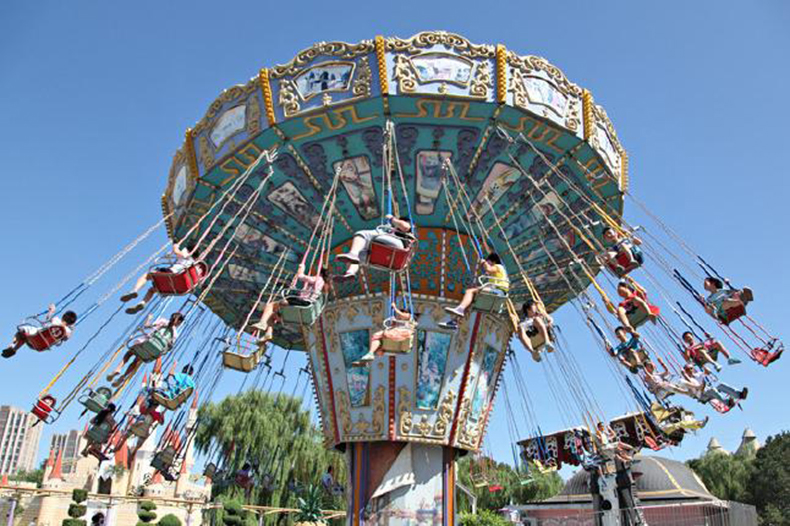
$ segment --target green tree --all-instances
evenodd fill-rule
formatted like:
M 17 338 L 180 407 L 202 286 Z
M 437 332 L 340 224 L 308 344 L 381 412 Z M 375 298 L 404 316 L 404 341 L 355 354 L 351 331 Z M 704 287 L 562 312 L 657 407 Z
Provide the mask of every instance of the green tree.
M 484 509 L 475 514 L 468 512 L 461 513 L 459 517 L 459 526 L 513 526 L 505 518 L 490 510 Z
M 202 406 L 199 412 L 199 425 L 195 439 L 197 450 L 204 454 L 220 450 L 226 454 L 225 464 L 230 480 L 216 482 L 213 489 L 214 497 L 223 496 L 235 498 L 250 504 L 284 507 L 295 507 L 298 495 L 295 483 L 302 488 L 320 484 L 320 478 L 329 465 L 333 465 L 336 479 L 343 480 L 345 476 L 345 463 L 339 454 L 325 449 L 320 431 L 311 423 L 309 412 L 303 410 L 301 399 L 255 391 L 249 391 L 242 394 L 228 397 L 218 403 L 212 403 Z M 258 465 L 258 482 L 265 474 L 273 478 L 270 489 L 258 483 L 246 496 L 244 490 L 233 483 L 232 476 L 246 461 Z M 342 509 L 346 507 L 339 496 L 326 503 L 326 508 Z
M 765 445 L 758 451 L 754 459 L 754 468 L 749 479 L 749 493 L 751 497 L 751 502 L 756 506 L 761 518 L 761 524 L 768 526 L 790 526 L 790 432 L 785 431 L 777 435 L 768 438 Z
M 31 482 L 35 483 L 39 488 L 43 481 L 44 469 L 42 468 L 28 471 L 24 470 L 21 470 L 15 474 L 9 476 L 9 479 L 14 481 L 21 482 Z
M 518 504 L 543 500 L 559 493 L 563 484 L 561 477 L 555 472 L 543 474 L 532 468 L 527 474 L 525 470 L 517 470 L 505 463 L 499 463 L 487 457 L 475 459 L 470 455 L 466 455 L 457 462 L 458 481 L 477 496 L 477 505 L 479 509 L 497 510 L 511 503 Z M 470 505 L 467 501 L 461 504 L 462 510 L 470 510 Z
M 709 491 L 718 498 L 724 500 L 730 500 L 747 503 L 751 501 L 748 491 L 749 480 L 753 469 L 752 467 L 753 461 L 751 457 L 741 457 L 721 452 L 711 451 L 699 458 L 688 461 L 687 465 L 699 476 Z

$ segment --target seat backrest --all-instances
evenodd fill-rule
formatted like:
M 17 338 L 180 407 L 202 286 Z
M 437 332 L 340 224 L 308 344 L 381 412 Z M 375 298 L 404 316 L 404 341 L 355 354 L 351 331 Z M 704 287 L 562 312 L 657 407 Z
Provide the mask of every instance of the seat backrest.
M 66 332 L 64 328 L 58 325 L 51 325 L 42 328 L 34 333 L 26 337 L 26 342 L 29 347 L 37 351 L 44 351 L 55 345 L 57 345 L 63 341 L 66 335 Z

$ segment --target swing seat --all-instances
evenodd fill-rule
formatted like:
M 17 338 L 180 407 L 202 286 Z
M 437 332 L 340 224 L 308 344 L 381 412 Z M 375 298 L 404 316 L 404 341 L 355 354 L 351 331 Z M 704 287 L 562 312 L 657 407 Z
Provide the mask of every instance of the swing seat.
M 148 335 L 144 341 L 130 346 L 130 350 L 144 363 L 152 362 L 169 351 L 172 344 L 172 337 L 170 332 L 166 330 L 158 330 Z
M 40 352 L 45 351 L 54 346 L 59 345 L 66 340 L 66 330 L 62 327 L 58 325 L 51 325 L 42 328 L 32 334 L 26 336 L 25 339 L 27 346 L 36 351 Z
M 178 395 L 173 398 L 168 398 L 162 391 L 154 391 L 151 396 L 156 403 L 172 411 L 176 410 L 192 396 L 194 389 L 190 386 L 189 388 L 182 390 Z
M 95 390 L 87 388 L 77 401 L 86 408 L 86 410 L 97 413 L 104 409 L 109 402 L 112 396 L 112 390 L 107 387 L 100 387 Z
M 728 325 L 734 321 L 740 318 L 746 314 L 746 310 L 744 305 L 740 304 L 729 309 L 718 312 L 718 320 L 725 325 Z
M 395 340 L 384 338 L 382 338 L 382 348 L 385 352 L 390 353 L 406 354 L 410 352 L 413 346 L 414 339 L 412 335 L 412 337 L 405 340 Z
M 484 291 L 479 291 L 475 296 L 472 306 L 473 309 L 479 311 L 499 315 L 504 314 L 508 297 L 504 295 L 499 295 Z
M 393 329 L 412 329 L 411 333 L 407 339 L 395 339 L 383 337 L 381 340 L 381 349 L 385 352 L 389 353 L 406 354 L 410 352 L 413 347 L 414 339 L 414 328 L 417 326 L 411 321 L 398 320 L 393 317 L 385 319 L 384 323 L 385 331 Z
M 265 348 L 262 347 L 257 350 L 249 354 L 242 354 L 228 350 L 223 350 L 223 363 L 224 367 L 245 373 L 249 373 L 257 367 L 264 355 Z
M 54 409 L 56 399 L 51 396 L 46 396 L 38 400 L 31 411 L 32 414 L 37 417 L 39 421 L 46 423 L 50 423 L 54 421 L 51 414 Z
M 642 266 L 644 259 L 640 248 L 632 245 L 631 250 L 634 259 L 629 258 L 627 254 L 623 252 L 618 253 L 614 260 L 610 260 L 607 264 L 607 268 L 620 279 L 632 271 Z
M 283 298 L 284 302 L 279 309 L 279 315 L 283 323 L 287 323 L 308 326 L 312 326 L 320 316 L 323 310 L 325 301 L 323 293 L 311 301 L 309 305 L 294 305 L 287 303 L 289 298 L 298 298 L 299 291 L 295 289 L 290 289 L 283 292 Z
M 241 473 L 236 473 L 234 480 L 235 484 L 244 489 L 247 489 L 252 486 L 253 481 L 251 476 L 247 474 Z
M 86 434 L 88 441 L 95 444 L 102 444 L 106 443 L 113 429 L 113 425 L 107 421 L 99 425 L 95 425 L 89 428 Z
M 650 311 L 640 307 L 631 309 L 627 311 L 626 316 L 631 326 L 635 329 L 642 325 L 649 320 L 651 316 L 657 316 L 660 312 L 659 308 L 651 305 Z
M 174 446 L 168 446 L 162 450 L 156 453 L 153 458 L 150 465 L 155 469 L 163 473 L 163 475 L 169 472 L 175 461 L 176 452 Z
M 135 421 L 135 422 L 130 425 L 129 432 L 136 437 L 143 439 L 147 439 L 150 435 L 155 421 L 151 415 L 140 415 Z
M 206 276 L 208 271 L 208 267 L 203 261 L 198 261 L 182 271 L 177 273 L 153 270 L 155 271 L 148 272 L 154 288 L 158 294 L 166 296 L 171 295 L 183 295 L 192 292 L 201 282 Z
M 408 266 L 418 243 L 416 237 L 410 235 L 408 240 L 404 240 L 404 248 L 395 247 L 374 238 L 369 244 L 366 266 L 392 272 L 399 272 L 405 270 Z M 376 229 L 379 234 L 393 236 L 395 231 L 393 228 L 382 225 Z

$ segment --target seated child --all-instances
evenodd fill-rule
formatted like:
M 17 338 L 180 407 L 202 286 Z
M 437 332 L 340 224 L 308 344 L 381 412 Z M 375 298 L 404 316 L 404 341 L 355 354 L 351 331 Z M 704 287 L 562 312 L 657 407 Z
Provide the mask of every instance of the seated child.
M 190 365 L 185 365 L 180 373 L 168 376 L 165 381 L 165 385 L 161 390 L 161 394 L 166 398 L 171 400 L 174 399 L 186 390 L 195 388 L 195 383 L 193 378 L 194 368 Z
M 638 333 L 629 330 L 621 326 L 615 329 L 615 334 L 620 343 L 615 346 L 609 348 L 609 353 L 620 361 L 630 372 L 635 373 L 649 361 L 648 353 L 644 348 L 639 338 Z M 631 335 L 629 339 L 629 331 Z
M 54 315 L 56 308 L 54 304 L 50 304 L 48 309 L 47 314 L 40 327 L 28 324 L 24 324 L 19 326 L 11 344 L 1 352 L 4 358 L 9 358 L 15 355 L 19 349 L 29 341 L 28 339 L 45 331 L 52 340 L 43 350 L 47 350 L 53 345 L 58 345 L 72 336 L 72 329 L 77 320 L 77 314 L 72 311 L 66 311 L 61 318 Z
M 618 294 L 623 300 L 619 305 L 617 311 L 618 318 L 624 328 L 633 334 L 635 330 L 629 318 L 641 310 L 646 313 L 649 320 L 655 321 L 661 310 L 656 306 L 650 304 L 647 299 L 647 296 L 644 290 L 629 281 L 624 279 L 619 281 L 617 289 Z
M 195 251 L 195 246 L 190 246 L 186 248 L 181 248 L 178 244 L 173 243 L 172 251 L 176 258 L 174 263 L 168 266 L 154 269 L 157 272 L 167 272 L 175 274 L 182 272 L 196 263 L 191 254 Z M 127 302 L 138 297 L 139 292 L 151 278 L 151 273 L 149 272 L 139 278 L 131 292 L 124 295 L 120 298 L 123 303 Z M 157 290 L 152 285 L 146 292 L 142 301 L 124 311 L 128 314 L 135 314 L 144 309 L 146 305 L 153 297 Z
M 345 273 L 338 279 L 351 279 L 358 273 L 360 263 L 366 260 L 370 245 L 373 240 L 379 243 L 401 249 L 407 248 L 414 240 L 413 227 L 407 216 L 396 218 L 390 214 L 386 216 L 392 229 L 392 233 L 384 233 L 377 229 L 357 231 L 354 235 L 351 247 L 347 253 L 338 255 L 336 259 L 349 263 Z
M 113 388 L 119 388 L 129 379 L 134 376 L 139 368 L 145 362 L 135 353 L 135 346 L 145 343 L 152 336 L 148 335 L 144 335 L 139 337 L 132 341 L 129 351 L 127 351 L 114 371 L 107 376 L 107 380 L 112 382 Z M 175 312 L 170 317 L 168 321 L 162 317 L 151 323 L 150 318 L 146 321 L 144 327 L 153 331 L 151 334 L 159 332 L 165 334 L 170 343 L 166 353 L 172 348 L 177 336 L 177 328 L 184 322 L 184 315 L 179 312 Z M 131 361 L 123 374 L 119 376 L 124 365 Z
M 704 342 L 698 342 L 691 331 L 685 331 L 682 336 L 684 347 L 684 358 L 688 363 L 692 363 L 702 369 L 707 373 L 711 372 L 707 368 L 708 364 L 712 364 L 717 371 L 721 371 L 722 367 L 717 361 L 718 352 L 722 354 L 728 359 L 728 365 L 734 365 L 740 363 L 740 361 L 731 357 L 729 353 L 720 342 L 712 338 Z
M 662 402 L 668 397 L 673 394 L 690 395 L 688 389 L 671 381 L 671 375 L 667 366 L 660 357 L 656 357 L 663 370 L 660 373 L 653 362 L 649 360 L 644 363 L 643 368 L 640 373 L 641 378 L 645 386 L 658 400 Z
M 501 259 L 497 253 L 492 252 L 486 258 L 479 261 L 479 265 L 483 267 L 484 275 L 486 280 L 483 285 L 467 289 L 459 305 L 455 307 L 445 307 L 445 311 L 459 318 L 464 316 L 467 308 L 469 308 L 473 302 L 477 293 L 483 291 L 487 293 L 502 296 L 507 296 L 510 284 L 506 269 L 502 263 Z
M 753 293 L 751 289 L 747 287 L 739 290 L 728 287 L 724 289 L 724 284 L 720 279 L 712 277 L 707 277 L 704 281 L 703 285 L 705 290 L 709 293 L 705 300 L 705 310 L 712 316 L 721 322 L 726 324 L 730 322 L 727 312 L 731 309 L 744 309 L 753 299 Z
M 301 287 L 296 295 L 291 296 L 266 303 L 260 321 L 252 326 L 261 331 L 260 343 L 265 343 L 272 339 L 273 333 L 273 326 L 280 321 L 279 314 L 279 309 L 284 305 L 308 306 L 325 294 L 329 292 L 328 278 L 329 274 L 327 268 L 322 268 L 318 275 L 313 276 L 305 274 L 305 264 L 299 264 L 290 288 L 295 288 L 301 283 Z
M 104 427 L 110 431 L 103 442 L 98 442 L 88 439 L 88 444 L 82 452 L 82 456 L 92 455 L 101 460 L 108 460 L 101 450 L 103 445 L 105 444 L 116 425 L 113 415 L 116 409 L 115 403 L 109 403 L 106 408 L 95 415 L 90 422 L 93 428 Z
M 353 365 L 362 365 L 373 360 L 376 356 L 380 356 L 384 354 L 382 347 L 382 340 L 386 339 L 399 342 L 413 339 L 416 324 L 410 313 L 398 309 L 394 302 L 392 305 L 395 323 L 391 327 L 375 332 L 372 336 L 369 351 L 353 363 Z
M 619 275 L 623 275 L 636 266 L 641 266 L 644 261 L 643 255 L 641 251 L 637 246 L 642 244 L 640 239 L 636 237 L 625 237 L 612 228 L 608 227 L 603 230 L 603 237 L 605 245 L 607 249 L 607 258 L 605 262 L 611 268 Z
M 519 325 L 518 336 L 520 341 L 532 355 L 533 359 L 537 362 L 541 361 L 540 348 L 533 348 L 531 338 L 539 335 L 544 342 L 545 349 L 549 352 L 553 352 L 554 348 L 549 330 L 552 321 L 550 317 L 542 315 L 539 311 L 536 302 L 532 300 L 527 300 L 522 307 L 522 313 L 524 318 Z
M 747 398 L 748 392 L 748 388 L 745 387 L 740 390 L 735 389 L 724 383 L 719 383 L 715 386 L 710 385 L 705 374 L 694 370 L 694 365 L 690 364 L 686 364 L 682 372 L 683 379 L 679 382 L 689 391 L 690 395 L 702 403 L 710 403 L 715 407 L 720 404 L 728 409 L 734 407 L 738 402 Z

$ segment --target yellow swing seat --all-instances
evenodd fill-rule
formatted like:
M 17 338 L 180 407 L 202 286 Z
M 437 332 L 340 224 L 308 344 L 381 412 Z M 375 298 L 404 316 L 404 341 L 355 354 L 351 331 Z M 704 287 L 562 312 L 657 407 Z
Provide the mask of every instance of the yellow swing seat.
M 172 467 L 175 461 L 176 452 L 174 446 L 168 446 L 162 450 L 156 453 L 153 458 L 150 465 L 157 470 L 164 473 L 169 471 Z
M 129 426 L 129 432 L 136 437 L 144 439 L 148 438 L 152 431 L 154 420 L 152 416 L 148 415 L 141 415 Z
M 387 353 L 398 354 L 406 354 L 410 352 L 414 344 L 414 321 L 408 321 L 398 320 L 394 318 L 389 318 L 384 321 L 385 332 L 387 330 L 399 328 L 411 328 L 411 334 L 409 338 L 401 340 L 390 339 L 385 337 L 382 338 L 381 345 L 382 350 Z
M 151 398 L 158 404 L 172 411 L 176 410 L 192 396 L 194 389 L 191 387 L 183 390 L 174 398 L 168 398 L 162 391 L 154 391 Z
M 231 350 L 230 343 L 222 353 L 224 367 L 246 373 L 253 371 L 265 356 L 266 346 L 246 335 L 244 335 L 237 340 L 235 350 Z

